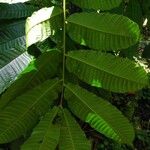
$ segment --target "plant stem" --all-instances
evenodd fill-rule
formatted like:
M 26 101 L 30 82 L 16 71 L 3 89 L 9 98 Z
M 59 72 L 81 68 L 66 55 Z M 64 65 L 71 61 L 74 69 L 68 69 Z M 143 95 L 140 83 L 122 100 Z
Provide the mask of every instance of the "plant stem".
M 63 60 L 62 65 L 62 91 L 61 96 L 60 105 L 61 107 L 63 103 L 64 93 L 64 88 L 65 74 L 65 60 L 66 46 L 66 22 L 65 24 L 66 20 L 66 0 L 63 0 L 63 58 L 62 62 Z

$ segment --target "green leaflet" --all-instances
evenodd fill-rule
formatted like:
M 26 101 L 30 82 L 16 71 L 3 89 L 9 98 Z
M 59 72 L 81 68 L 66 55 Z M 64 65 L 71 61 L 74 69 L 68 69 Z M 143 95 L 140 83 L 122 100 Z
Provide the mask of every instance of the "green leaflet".
M 21 150 L 55 150 L 59 140 L 60 132 L 60 126 L 54 123 L 53 122 L 57 114 L 59 109 L 58 107 L 54 107 L 53 109 L 46 113 L 44 117 L 34 129 L 31 135 L 28 139 L 22 146 Z
M 61 131 L 59 145 L 59 149 L 62 150 L 90 150 L 91 148 L 89 141 L 87 140 L 83 132 L 75 120 L 71 115 L 67 109 L 62 109 L 62 122 L 63 122 L 61 126 Z
M 70 84 L 65 85 L 66 88 L 65 93 L 65 99 L 67 100 L 69 107 L 74 114 L 82 120 L 89 123 L 94 129 L 108 137 L 113 139 L 117 141 L 117 142 L 131 144 L 134 138 L 134 134 L 133 127 L 130 125 L 128 120 L 122 115 L 120 111 L 108 102 L 99 97 L 95 95 L 76 85 Z
M 140 89 L 148 85 L 148 77 L 146 72 L 144 69 L 128 59 L 117 57 L 110 54 L 87 50 L 81 50 L 79 51 L 71 51 L 66 55 L 67 57 L 66 65 L 69 72 L 73 73 L 79 77 L 82 80 L 91 85 L 96 87 L 100 87 L 114 92 L 124 93 L 125 92 L 132 92 Z
M 94 49 L 101 50 L 118 50 L 127 48 L 132 45 L 136 44 L 139 40 L 140 35 L 140 31 L 138 26 L 137 24 L 126 17 L 121 15 L 105 13 L 99 13 L 101 14 L 95 13 L 86 13 L 82 12 L 84 13 L 76 13 L 68 17 L 67 22 L 68 20 L 67 27 L 67 31 L 70 37 L 76 42 L 82 45 L 87 46 Z
M 9 23 L 5 25 L 5 22 L 4 24 L 0 26 L 0 52 L 3 52 L 12 50 L 16 48 L 25 48 L 26 43 L 25 42 L 25 21 L 17 21 L 13 23 Z
M 103 10 L 101 11 L 105 10 L 109 10 L 113 8 L 118 7 L 122 1 L 123 0 L 93 0 L 95 1 L 91 0 L 71 0 L 71 2 L 79 6 L 80 7 L 85 8 L 99 10 Z
M 31 6 L 33 5 L 29 5 L 22 3 L 10 4 L 4 3 L 0 3 L 0 19 L 11 19 L 22 18 L 30 16 L 36 9 L 37 11 L 37 7 Z
M 16 83 L 15 81 L 2 96 L 0 100 L 0 109 L 2 109 L 11 101 L 16 97 L 33 88 L 42 83 L 46 80 L 51 78 L 56 74 L 58 66 L 60 62 L 60 53 L 57 51 L 59 50 L 54 50 L 47 52 L 43 53 L 40 57 L 32 62 L 31 63 L 22 73 L 16 81 Z
M 49 80 L 47 81 L 33 89 L 18 97 L 3 109 L 0 114 L 0 143 L 7 143 L 12 141 L 18 138 L 22 135 L 26 134 L 26 132 L 32 129 L 37 122 L 39 118 L 45 114 L 48 110 L 50 106 L 53 102 L 58 96 L 57 92 L 59 85 L 60 81 L 58 80 Z
M 33 44 L 39 42 L 43 41 L 50 36 L 53 37 L 57 31 L 61 29 L 62 25 L 62 21 L 63 17 L 62 16 L 63 12 L 61 8 L 52 6 L 54 7 L 47 8 L 43 8 L 38 11 L 33 13 L 31 17 L 27 18 L 26 23 L 26 41 L 27 47 L 28 47 Z

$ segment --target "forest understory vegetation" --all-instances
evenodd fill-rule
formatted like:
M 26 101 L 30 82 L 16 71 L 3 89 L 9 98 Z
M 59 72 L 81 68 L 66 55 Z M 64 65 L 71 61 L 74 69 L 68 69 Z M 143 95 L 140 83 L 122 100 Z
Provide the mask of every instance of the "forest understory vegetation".
M 150 0 L 63 0 L 0 0 L 0 150 L 150 150 L 150 47 Z

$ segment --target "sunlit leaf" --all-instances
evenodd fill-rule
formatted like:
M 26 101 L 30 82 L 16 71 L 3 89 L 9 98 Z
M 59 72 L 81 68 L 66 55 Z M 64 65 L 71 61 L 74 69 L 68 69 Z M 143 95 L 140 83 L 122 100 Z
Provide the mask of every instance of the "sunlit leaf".
M 47 8 L 43 8 L 38 11 L 33 13 L 32 16 L 27 19 L 26 24 L 26 39 L 27 47 L 35 43 L 40 42 L 44 40 L 50 36 L 54 36 L 56 32 L 57 31 L 61 29 L 62 21 L 62 14 L 63 12 L 61 8 L 52 6 L 54 7 Z
M 19 3 L 23 3 L 28 1 L 30 0 L 0 0 L 0 3 L 6 3 L 10 4 Z
M 118 142 L 123 143 L 131 144 L 134 138 L 134 132 L 133 128 L 129 122 L 121 113 L 121 112 L 107 101 L 99 97 L 76 85 L 70 84 L 70 83 L 64 86 L 66 87 L 65 94 L 65 99 L 67 100 L 69 107 L 74 114 L 82 120 L 88 123 L 95 129 L 99 132 L 110 138 L 111 138 Z
M 1 57 L 0 64 L 1 62 L 0 66 L 1 64 L 0 73 L 0 93 L 1 93 L 7 88 L 15 81 L 17 77 L 27 66 L 30 62 L 31 62 L 32 58 L 29 54 L 26 53 L 28 52 L 23 52 L 25 53 L 22 53 L 18 55 L 13 58 L 13 55 L 15 55 L 15 53 L 11 54 L 12 57 L 9 56 L 8 60 L 7 58 L 7 62 L 5 62 L 6 60 L 6 56 L 5 58 L 3 57 L 4 55 L 0 53 L 0 59 Z

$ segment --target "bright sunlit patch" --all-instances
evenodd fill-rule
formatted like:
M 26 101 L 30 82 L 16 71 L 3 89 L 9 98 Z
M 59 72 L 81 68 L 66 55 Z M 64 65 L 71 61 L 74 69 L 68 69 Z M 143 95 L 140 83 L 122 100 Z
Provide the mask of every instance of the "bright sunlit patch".
M 98 12 L 96 13 L 100 13 L 100 9 L 96 11 Z
M 86 43 L 84 39 L 81 39 L 81 45 L 86 45 Z
M 102 87 L 102 85 L 100 81 L 98 80 L 93 80 L 92 82 L 92 86 L 97 87 Z
M 28 1 L 30 0 L 0 0 L 0 3 L 6 3 L 10 4 L 19 3 L 23 3 Z
M 36 66 L 34 61 L 32 61 L 29 65 L 21 74 L 21 75 L 24 74 L 25 74 L 34 70 L 37 70 Z
M 28 32 L 28 28 L 30 31 L 31 27 L 33 27 L 38 24 L 47 20 L 51 17 L 54 10 L 54 7 L 49 7 L 51 8 L 43 8 L 38 11 L 33 13 L 32 16 L 27 19 L 26 29 L 27 31 L 25 32 Z
M 133 57 L 136 63 L 136 66 L 134 66 L 138 68 L 139 67 L 143 67 L 144 69 L 147 73 L 150 72 L 150 68 L 149 70 L 148 65 L 143 61 L 136 58 L 138 57 Z
M 33 44 L 38 42 L 42 42 L 43 41 L 50 36 L 53 36 L 55 33 L 55 28 L 53 24 L 50 20 L 55 17 L 57 17 L 56 18 L 62 14 L 62 10 L 60 8 L 54 7 L 53 6 L 49 8 L 43 8 L 39 10 L 38 11 L 33 13 L 31 17 L 28 17 L 27 21 L 26 19 L 26 46 L 28 47 Z
M 147 25 L 148 21 L 148 19 L 146 18 L 143 23 L 143 27 L 145 27 Z
M 108 122 L 103 119 L 105 118 L 103 118 L 99 115 L 95 113 L 90 112 L 89 114 L 88 112 L 88 114 L 85 121 L 86 122 L 90 124 L 90 126 L 94 128 L 99 132 L 106 135 L 108 137 L 116 140 L 120 142 L 121 140 L 119 136 L 118 134 L 117 136 L 117 134 L 109 124 Z

